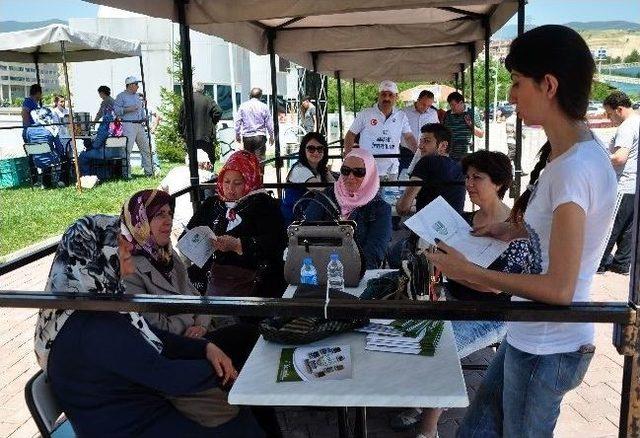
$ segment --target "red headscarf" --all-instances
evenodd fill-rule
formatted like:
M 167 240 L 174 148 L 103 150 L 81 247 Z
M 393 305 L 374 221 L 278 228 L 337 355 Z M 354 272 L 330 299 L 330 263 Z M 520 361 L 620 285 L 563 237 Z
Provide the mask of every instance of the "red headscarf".
M 223 189 L 223 181 L 225 172 L 231 170 L 239 172 L 244 177 L 244 189 L 242 195 L 243 196 L 262 187 L 262 175 L 260 165 L 256 155 L 245 150 L 241 150 L 233 153 L 229 158 L 219 173 L 217 181 L 217 189 L 219 197 L 226 201 Z

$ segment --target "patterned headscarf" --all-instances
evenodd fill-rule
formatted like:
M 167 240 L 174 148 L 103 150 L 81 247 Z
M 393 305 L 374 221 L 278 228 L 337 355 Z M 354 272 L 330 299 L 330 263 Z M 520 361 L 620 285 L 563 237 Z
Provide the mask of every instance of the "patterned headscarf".
M 49 108 L 45 107 L 40 107 L 32 110 L 30 114 L 34 121 L 34 125 L 41 125 L 45 127 L 53 136 L 57 136 L 59 134 L 60 126 L 58 125 L 50 125 L 56 122 L 55 121 L 53 113 Z
M 224 197 L 223 184 L 223 180 L 225 172 L 231 170 L 239 172 L 244 177 L 244 189 L 241 197 L 259 189 L 262 187 L 262 175 L 260 165 L 256 155 L 247 151 L 242 150 L 236 152 L 231 155 L 219 173 L 217 181 L 217 186 L 218 196 L 225 201 L 229 201 Z
M 74 223 L 63 235 L 52 264 L 45 290 L 49 292 L 69 292 L 81 294 L 108 294 L 119 295 L 125 293 L 120 278 L 120 270 L 117 239 L 119 234 L 120 222 L 117 216 L 96 215 L 83 217 Z M 46 371 L 49 353 L 53 342 L 67 320 L 74 310 L 41 309 L 36 326 L 34 341 L 34 346 L 37 359 L 42 369 Z M 142 315 L 136 312 L 121 312 L 127 315 L 131 323 L 145 340 L 159 352 L 162 352 L 162 343 L 150 329 Z
M 351 156 L 359 158 L 363 160 L 366 170 L 366 174 L 359 189 L 354 193 L 350 193 L 347 189 L 344 183 L 345 178 L 342 174 L 334 185 L 334 192 L 341 210 L 341 217 L 348 218 L 353 211 L 357 208 L 365 205 L 371 201 L 379 191 L 380 185 L 377 168 L 373 155 L 367 150 L 360 148 L 353 148 L 345 158 L 345 159 Z
M 167 246 L 163 247 L 158 245 L 155 239 L 151 234 L 150 222 L 166 204 L 174 211 L 175 201 L 168 193 L 161 190 L 148 190 L 140 191 L 133 195 L 123 206 L 121 214 L 121 231 L 124 238 L 134 245 L 133 255 L 144 255 L 166 278 L 173 268 L 171 247 Z

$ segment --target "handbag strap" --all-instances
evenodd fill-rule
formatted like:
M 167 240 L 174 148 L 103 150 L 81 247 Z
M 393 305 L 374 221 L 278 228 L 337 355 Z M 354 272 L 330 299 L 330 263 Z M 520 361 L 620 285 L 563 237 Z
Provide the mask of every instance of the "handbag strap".
M 339 210 L 337 206 L 329 196 L 322 191 L 309 191 L 295 203 L 292 210 L 295 217 L 296 210 L 302 201 L 312 201 L 321 206 L 329 215 L 338 226 L 340 217 Z M 326 204 L 317 199 L 317 195 L 323 196 L 325 200 L 329 203 L 329 206 L 333 208 L 332 212 Z M 310 194 L 314 196 L 306 196 Z M 301 222 L 304 223 L 304 220 Z

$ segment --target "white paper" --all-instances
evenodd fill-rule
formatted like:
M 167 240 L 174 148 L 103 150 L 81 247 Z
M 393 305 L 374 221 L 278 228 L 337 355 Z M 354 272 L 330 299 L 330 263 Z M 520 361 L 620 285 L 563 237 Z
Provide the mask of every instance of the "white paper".
M 510 243 L 487 237 L 478 237 L 470 234 L 472 228 L 446 201 L 443 197 L 439 196 L 403 223 L 431 245 L 435 245 L 435 239 L 437 238 L 460 252 L 470 261 L 482 267 L 486 268 L 498 258 L 508 247 Z
M 215 238 L 215 235 L 211 229 L 207 226 L 199 226 L 187 231 L 185 235 L 178 241 L 177 246 L 181 253 L 199 267 L 202 268 L 207 261 L 212 255 L 214 251 L 213 246 L 211 242 L 211 238 Z

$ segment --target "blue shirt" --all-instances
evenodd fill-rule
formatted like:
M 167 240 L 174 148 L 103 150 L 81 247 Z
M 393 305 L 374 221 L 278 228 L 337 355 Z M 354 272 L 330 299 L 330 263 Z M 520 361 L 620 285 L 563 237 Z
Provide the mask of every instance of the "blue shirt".
M 178 336 L 165 331 L 153 330 L 163 342 L 164 347 L 161 355 L 150 345 L 131 324 L 125 315 L 119 313 L 76 311 L 68 319 L 53 343 L 48 362 L 48 374 L 55 394 L 79 436 L 95 437 L 154 436 L 208 436 L 202 431 L 207 430 L 210 437 L 212 429 L 204 428 L 187 419 L 174 408 L 165 396 L 192 394 L 217 386 L 218 380 L 211 365 L 205 358 L 206 341 Z
M 459 213 L 463 212 L 465 197 L 464 174 L 463 176 L 461 165 L 450 157 L 437 155 L 429 155 L 421 158 L 415 166 L 413 171 L 410 177 L 416 177 L 423 181 L 434 185 L 421 188 L 416 198 L 416 207 L 418 211 L 439 196 L 441 196 Z
M 146 118 L 142 100 L 137 93 L 131 93 L 125 90 L 117 95 L 114 105 L 114 110 L 117 116 L 121 118 L 124 121 L 142 121 Z M 136 106 L 138 110 L 131 112 L 125 112 L 124 109 L 131 106 Z
M 34 121 L 30 114 L 32 110 L 39 108 L 40 106 L 39 102 L 35 101 L 32 97 L 26 97 L 23 103 L 22 107 L 27 109 L 29 113 L 29 125 L 25 125 L 28 126 L 33 125 Z

